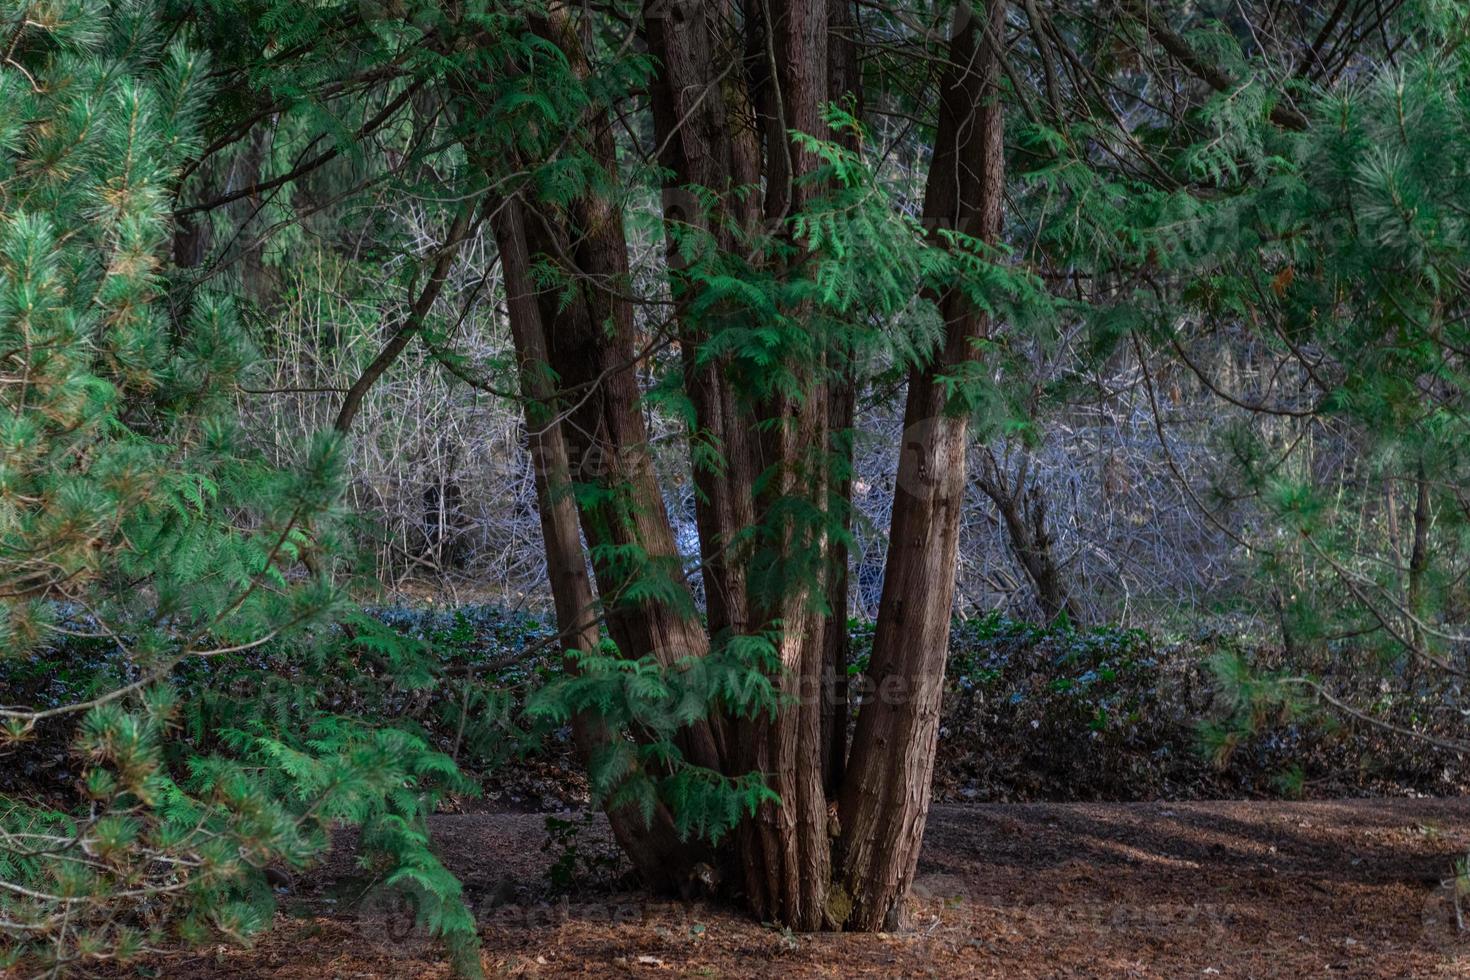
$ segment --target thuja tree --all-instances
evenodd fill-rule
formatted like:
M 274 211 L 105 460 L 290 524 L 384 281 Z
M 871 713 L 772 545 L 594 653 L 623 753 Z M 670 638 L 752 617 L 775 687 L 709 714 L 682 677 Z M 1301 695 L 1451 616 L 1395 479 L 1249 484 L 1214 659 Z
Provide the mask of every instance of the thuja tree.
M 653 130 L 664 205 L 670 312 L 661 328 L 678 356 L 663 363 L 648 398 L 685 419 L 697 507 L 703 614 L 693 601 L 653 469 L 637 367 L 650 340 L 635 317 L 611 106 L 602 97 L 586 25 L 556 6 L 527 25 L 565 59 L 578 125 L 571 136 L 585 172 L 568 191 L 531 183 L 491 203 L 525 391 L 557 614 L 569 636 L 580 637 L 575 676 L 542 694 L 539 710 L 581 718 L 583 745 L 620 840 L 651 884 L 674 885 L 696 860 L 719 862 L 755 914 L 799 928 L 876 929 L 901 917 L 927 810 L 971 417 L 994 412 L 993 313 L 1024 325 L 1037 315 L 1034 286 L 1000 251 L 1004 113 L 999 81 L 1005 5 L 959 9 L 944 40 L 933 158 L 920 218 L 904 216 L 867 164 L 861 124 L 846 110 L 859 90 L 842 4 L 797 0 L 738 11 L 700 4 L 650 5 L 641 12 Z M 907 403 L 885 585 L 865 699 L 848 749 L 848 715 L 833 695 L 843 656 L 848 444 L 856 385 L 876 360 L 907 374 Z M 506 76 L 515 66 L 487 65 L 484 80 Z M 534 148 L 521 147 L 516 162 L 535 168 Z
M 0 965 L 50 974 L 100 959 L 124 960 L 175 941 L 246 935 L 268 923 L 274 903 L 264 869 L 299 864 L 321 850 L 334 820 L 364 822 L 376 849 L 395 856 L 399 876 L 429 897 L 433 924 L 455 937 L 463 968 L 474 971 L 473 933 L 453 882 L 428 852 L 420 819 L 436 788 L 456 784 L 453 766 L 416 734 L 322 712 L 297 669 L 265 670 L 287 635 L 318 621 L 336 600 L 324 577 L 299 573 L 303 560 L 324 572 L 338 479 L 334 439 L 303 447 L 299 468 L 272 469 L 247 450 L 235 423 L 235 389 L 253 358 L 228 300 L 204 291 L 178 289 L 169 262 L 172 194 L 180 166 L 199 151 L 208 62 L 185 41 L 164 37 L 151 4 L 74 3 L 4 4 L 5 52 L 0 68 L 0 692 L 0 761 L 10 795 L 0 796 Z
M 1370 461 L 1347 482 L 1390 490 L 1385 507 L 1344 506 L 1341 458 L 1303 458 L 1301 431 L 1242 434 L 1230 445 L 1240 467 L 1225 494 L 1255 510 L 1266 533 L 1248 541 L 1272 577 L 1286 573 L 1291 601 L 1324 623 L 1315 640 L 1375 634 L 1408 659 L 1454 675 L 1451 582 L 1460 545 L 1455 440 L 1461 414 L 1454 288 L 1458 280 L 1457 165 L 1428 148 L 1458 139 L 1461 18 L 1432 6 L 1390 29 L 1420 52 L 1367 95 L 1341 76 L 1356 69 L 1362 24 L 1297 11 L 1317 39 L 1300 50 L 1251 53 L 1225 30 L 1181 31 L 1144 5 L 1124 4 L 1114 26 L 1026 6 L 1027 52 L 1013 60 L 1004 5 L 960 6 L 944 34 L 920 222 L 898 219 L 889 191 L 867 168 L 859 117 L 873 86 L 855 74 L 845 5 L 794 2 L 744 9 L 666 3 L 642 9 L 652 134 L 668 245 L 668 303 L 651 329 L 629 281 L 615 98 L 593 85 L 571 100 L 580 124 L 570 142 L 584 153 L 580 182 L 530 183 L 492 200 L 540 479 L 544 527 L 563 628 L 581 632 L 580 676 L 547 693 L 542 708 L 600 721 L 583 742 L 620 839 L 655 884 L 712 850 L 756 914 L 800 928 L 870 929 L 899 920 L 923 829 L 953 586 L 956 519 L 973 420 L 1004 418 L 1006 340 L 1026 319 L 1027 280 L 1002 254 L 1003 108 L 1009 95 L 1021 102 L 1020 136 L 1049 272 L 1093 283 L 1080 300 L 1101 354 L 1131 348 L 1143 363 L 1145 390 L 1157 400 L 1145 349 L 1162 340 L 1195 372 L 1184 342 L 1212 330 L 1251 350 L 1273 350 L 1312 401 L 1224 391 L 1235 407 L 1336 433 Z M 904 432 L 873 655 L 851 740 L 826 680 L 841 673 L 848 412 L 875 353 L 906 372 Z M 644 413 L 648 399 L 685 419 L 697 506 L 702 612 L 691 599 L 652 466 Z M 599 33 L 555 6 L 529 26 L 560 53 L 572 78 L 597 81 Z M 635 369 L 660 342 L 672 350 L 646 397 Z M 1116 114 L 1108 86 L 1139 92 L 1132 128 Z M 1259 65 L 1286 59 L 1297 76 L 1273 89 Z M 1178 95 L 1161 108 L 1144 94 L 1159 79 Z M 535 149 L 521 146 L 518 165 L 536 171 Z M 691 830 L 713 839 L 712 848 L 689 847 Z M 607 623 L 593 656 L 593 616 Z M 1094 42 L 1080 57 L 1068 35 Z
M 434 306 L 460 244 L 485 231 L 496 243 L 537 485 L 547 564 L 570 675 L 541 693 L 532 710 L 569 721 L 616 836 L 650 886 L 671 890 L 706 863 L 762 917 L 798 928 L 874 929 L 901 918 L 927 809 L 971 423 L 1004 419 L 1006 337 L 1045 322 L 1048 303 L 1002 244 L 1005 3 L 946 5 L 932 32 L 909 31 L 917 65 L 901 81 L 933 153 L 924 188 L 890 184 L 864 131 L 864 95 L 850 6 L 827 0 L 784 0 L 758 4 L 425 3 L 320 5 L 299 19 L 288 4 L 255 4 L 228 21 L 218 4 L 198 5 L 252 103 L 218 125 L 221 146 L 249 131 L 253 112 L 341 109 L 343 91 L 368 92 L 373 105 L 330 133 L 378 180 L 376 148 L 408 131 L 452 204 L 440 248 L 417 268 L 410 311 L 345 395 L 337 427 L 350 433 L 357 403 L 407 344 L 421 341 L 458 378 L 502 394 L 506 380 L 455 355 Z M 907 398 L 885 588 L 865 699 L 848 746 L 845 554 L 851 519 L 849 465 L 853 410 L 866 382 L 879 371 L 896 380 Z M 680 554 L 654 463 L 648 416 L 682 421 L 687 470 L 697 490 L 698 556 Z M 653 229 L 668 245 L 658 283 L 634 277 L 631 257 L 649 200 L 663 200 Z M 322 178 L 339 151 L 306 151 L 301 162 L 226 199 Z M 239 37 L 258 38 L 273 54 L 241 50 Z
M 889 181 L 865 132 L 865 96 L 849 4 L 822 0 L 783 0 L 758 4 L 431 3 L 321 5 L 297 19 L 281 4 L 250 5 L 243 23 L 216 24 L 243 88 L 257 87 L 256 105 L 219 124 L 223 146 L 250 129 L 252 112 L 340 107 L 342 91 L 367 91 L 379 109 L 333 133 L 371 170 L 376 147 L 411 129 L 452 205 L 441 247 L 418 268 L 410 310 L 345 397 L 338 427 L 350 433 L 356 403 L 406 345 L 421 341 L 457 378 L 503 394 L 506 380 L 455 355 L 434 305 L 460 244 L 485 231 L 495 242 L 536 480 L 549 574 L 570 672 L 540 694 L 532 710 L 569 721 L 616 836 L 650 886 L 674 889 L 702 863 L 723 868 L 722 880 L 760 916 L 798 928 L 875 929 L 900 919 L 927 811 L 969 439 L 1009 414 L 1003 379 L 1008 338 L 1045 324 L 1050 304 L 1003 244 L 1005 3 L 946 5 L 930 32 L 912 30 L 901 15 L 884 28 L 906 32 L 916 60 L 894 84 L 900 109 L 916 111 L 931 158 L 922 188 Z M 854 726 L 844 695 L 852 418 L 861 391 L 878 372 L 894 380 L 907 400 L 884 591 L 868 682 Z M 654 464 L 649 414 L 682 421 L 687 472 L 697 490 L 698 555 L 680 554 Z M 663 202 L 652 229 L 668 246 L 657 283 L 635 277 L 631 260 L 650 199 Z M 339 152 L 329 148 L 229 196 L 240 197 L 319 177 Z M 266 59 L 238 49 L 241 35 L 281 48 Z M 221 15 L 217 4 L 200 4 L 203 24 Z

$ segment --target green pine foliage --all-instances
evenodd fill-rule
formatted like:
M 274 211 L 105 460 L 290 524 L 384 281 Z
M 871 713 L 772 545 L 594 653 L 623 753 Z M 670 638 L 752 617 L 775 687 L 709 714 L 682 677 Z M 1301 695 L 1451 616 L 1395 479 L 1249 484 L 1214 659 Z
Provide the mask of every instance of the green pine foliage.
M 1218 665 L 1222 687 L 1255 698 L 1271 713 L 1307 692 L 1330 696 L 1316 675 L 1346 658 L 1401 678 L 1411 698 L 1454 674 L 1468 609 L 1458 586 L 1470 565 L 1470 529 L 1463 503 L 1467 406 L 1464 284 L 1469 268 L 1464 157 L 1470 126 L 1463 14 L 1432 4 L 1411 6 L 1409 42 L 1394 60 L 1349 75 L 1323 91 L 1292 91 L 1311 119 L 1304 132 L 1281 128 L 1266 118 L 1273 94 L 1256 81 L 1208 96 L 1184 122 L 1143 117 L 1129 146 L 1100 154 L 1095 125 L 1027 125 L 1021 132 L 1028 210 L 1046 220 L 1036 244 L 1065 266 L 1108 285 L 1080 310 L 1092 337 L 1093 365 L 1133 355 L 1145 364 L 1144 392 L 1157 416 L 1165 399 L 1161 373 L 1198 377 L 1203 397 L 1230 394 L 1215 435 L 1221 461 L 1198 502 L 1239 548 L 1250 591 L 1272 614 L 1297 673 L 1253 680 L 1238 661 Z M 1190 38 L 1237 79 L 1253 77 L 1240 46 L 1217 32 Z M 1248 721 L 1257 711 L 1242 701 L 1237 716 Z
M 427 926 L 445 936 L 465 973 L 478 971 L 473 928 L 455 882 L 429 849 L 423 818 L 442 792 L 471 788 L 419 726 L 391 724 L 391 715 L 333 713 L 304 662 L 311 650 L 345 669 L 343 645 L 285 642 L 333 614 L 341 602 L 330 583 L 340 468 L 337 441 L 327 436 L 304 448 L 295 467 L 275 468 L 245 448 L 233 397 L 254 356 L 228 297 L 180 288 L 169 265 L 174 185 L 181 166 L 200 150 L 209 63 L 186 39 L 160 32 L 154 4 L 76 2 L 3 4 L 9 51 L 0 71 L 0 689 L 6 690 L 0 758 L 21 762 L 38 746 L 64 745 L 74 761 L 75 784 L 35 784 L 27 795 L 0 797 L 0 968 L 69 972 L 101 959 L 124 961 L 185 941 L 248 937 L 270 923 L 275 898 L 263 875 L 268 866 L 301 867 L 323 851 L 335 823 L 361 824 L 368 852 L 386 863 L 388 881 L 414 892 Z M 389 689 L 427 679 L 415 649 L 379 643 Z

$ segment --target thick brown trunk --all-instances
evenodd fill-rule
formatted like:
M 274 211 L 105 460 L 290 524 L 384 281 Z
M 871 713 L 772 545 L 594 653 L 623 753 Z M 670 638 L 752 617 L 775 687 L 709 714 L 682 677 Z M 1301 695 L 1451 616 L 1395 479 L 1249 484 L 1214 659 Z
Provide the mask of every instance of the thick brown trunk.
M 849 907 L 845 927 L 870 931 L 902 919 L 902 901 L 913 878 L 928 805 L 953 598 L 959 522 L 966 479 L 967 418 L 949 407 L 941 379 L 976 357 L 975 343 L 988 331 L 988 319 L 955 289 L 939 298 L 947 329 L 944 345 L 928 368 L 911 371 L 885 575 L 869 673 L 873 688 L 860 711 L 839 809 L 842 832 L 842 904 Z M 1003 120 L 996 89 L 1000 71 L 997 41 L 1004 36 L 1004 1 L 991 0 L 987 16 L 962 22 L 952 42 L 941 98 L 936 151 L 926 187 L 925 218 L 931 229 L 954 227 L 985 242 L 995 242 L 999 237 L 1003 172 Z
M 515 199 L 499 201 L 492 219 L 506 292 L 508 317 L 516 352 L 549 579 L 563 646 L 569 650 L 596 651 L 600 640 L 595 599 L 578 530 L 578 514 L 572 492 L 568 449 L 547 364 L 547 343 L 532 281 L 521 204 Z M 637 808 L 632 805 L 606 808 L 615 839 L 648 885 L 656 891 L 677 891 L 700 856 L 700 849 L 680 840 L 668 810 L 659 805 L 648 822 Z M 585 767 L 615 736 L 597 715 L 583 712 L 573 718 L 575 750 Z
M 543 210 L 527 215 L 526 229 L 532 255 L 539 254 L 567 276 L 572 295 L 545 290 L 537 298 L 548 327 L 548 361 L 562 384 L 573 481 L 596 491 L 581 509 L 582 530 L 594 552 L 593 565 L 609 631 L 624 656 L 637 658 L 650 653 L 667 667 L 708 653 L 708 640 L 690 599 L 673 532 L 653 467 L 637 373 L 643 352 L 634 323 L 625 234 L 620 205 L 589 189 L 574 200 L 563 217 Z M 610 174 L 616 173 L 616 149 L 607 111 L 594 108 L 582 121 L 583 148 Z M 570 18 L 559 5 L 535 28 L 565 52 L 574 70 L 586 77 L 591 72 Z M 680 741 L 687 760 L 698 765 L 719 768 L 717 728 L 702 723 L 691 726 Z
M 747 893 L 756 914 L 808 931 L 830 924 L 826 904 L 830 875 L 830 851 L 823 763 L 821 678 L 826 646 L 826 617 L 810 582 L 814 570 L 819 578 L 828 568 L 824 531 L 781 515 L 793 497 L 821 501 L 826 489 L 825 461 L 812 463 L 826 439 L 826 399 L 820 389 L 800 408 L 778 401 L 788 412 L 762 441 L 770 462 L 759 504 L 763 541 L 757 561 L 761 580 L 752 601 L 753 618 L 770 632 L 776 643 L 777 670 L 772 678 L 789 702 L 772 718 L 761 717 L 738 727 L 742 769 L 764 772 L 782 803 L 764 805 L 744 828 L 742 840 Z
M 812 566 L 819 582 L 826 577 L 825 536 L 821 528 L 795 526 L 788 503 L 795 496 L 824 507 L 828 483 L 823 454 L 829 436 L 823 364 L 808 368 L 801 399 L 786 390 L 738 399 L 730 359 L 705 357 L 702 346 L 722 327 L 721 310 L 705 311 L 697 323 L 688 310 L 696 287 L 682 271 L 674 239 L 700 232 L 727 256 L 740 256 L 742 231 L 752 231 L 757 211 L 753 198 L 728 194 L 733 187 L 754 185 L 759 150 L 749 108 L 759 101 L 764 111 L 765 213 L 779 223 L 816 191 L 797 179 L 815 169 L 816 159 L 788 138 L 788 130 L 822 133 L 821 106 L 827 95 L 828 0 L 779 0 L 761 4 L 762 17 L 746 19 L 746 43 L 726 32 L 727 12 L 718 4 L 651 5 L 646 11 L 650 46 L 662 69 L 651 91 L 660 163 L 672 174 L 663 194 L 671 241 L 671 277 L 680 315 L 680 337 L 695 416 L 694 444 L 720 454 L 718 468 L 695 459 L 699 524 L 710 628 L 716 635 L 762 632 L 776 639 L 772 679 L 789 702 L 773 716 L 740 719 L 732 723 L 731 772 L 761 771 L 782 803 L 763 806 L 737 833 L 746 897 L 756 915 L 808 930 L 829 922 L 826 906 L 831 857 L 823 777 L 831 715 L 821 696 L 823 665 L 828 657 L 823 599 L 812 586 Z M 765 89 L 756 99 L 741 89 L 752 72 L 731 70 L 742 51 L 764 69 Z M 711 210 L 689 188 L 705 188 L 721 196 Z
M 790 701 L 774 718 L 740 726 L 741 767 L 763 772 L 782 803 L 763 806 L 743 827 L 740 840 L 748 900 L 757 914 L 806 931 L 835 924 L 827 903 L 832 869 L 824 775 L 822 674 L 826 653 L 825 579 L 828 559 L 825 522 L 800 520 L 790 502 L 801 501 L 818 512 L 826 509 L 830 478 L 827 453 L 829 435 L 827 362 L 788 364 L 801 390 L 768 390 L 760 400 L 762 482 L 756 510 L 762 538 L 756 549 L 751 621 L 775 637 L 779 687 Z M 777 223 L 800 211 L 821 189 L 805 178 L 819 166 L 815 154 L 788 136 L 791 131 L 823 135 L 822 105 L 828 97 L 828 0 L 787 0 L 762 4 L 771 17 L 765 26 L 772 84 L 766 96 L 766 216 Z M 806 309 L 783 310 L 793 323 L 805 323 Z
M 559 622 L 581 634 L 581 642 L 595 642 L 583 623 L 592 585 L 575 582 L 586 574 L 578 526 L 590 549 L 600 608 L 609 635 L 624 658 L 651 656 L 667 668 L 705 655 L 709 645 L 683 578 L 682 562 L 654 472 L 636 369 L 645 355 L 634 323 L 621 207 L 590 187 L 566 206 L 545 205 L 527 196 L 498 202 L 515 216 L 497 215 L 497 237 L 513 263 L 525 257 L 511 322 L 530 323 L 532 309 L 538 329 L 517 338 L 521 365 L 544 364 L 527 393 L 548 415 L 532 432 L 556 432 L 553 459 L 564 460 L 565 477 L 548 478 L 540 501 L 543 523 L 554 512 L 555 527 L 543 527 Z M 620 842 L 653 885 L 664 888 L 683 880 L 693 850 L 677 839 L 666 811 L 659 809 L 651 826 L 638 832 L 633 821 L 610 812 Z M 561 49 L 573 70 L 586 79 L 591 71 L 579 36 L 564 4 L 553 4 L 531 22 L 532 30 Z M 569 138 L 611 175 L 616 171 L 616 153 L 606 108 L 592 105 Z M 703 722 L 689 726 L 676 741 L 686 760 L 700 766 L 719 768 L 718 729 Z M 469 154 L 495 187 L 502 183 L 507 162 L 512 174 L 521 168 L 472 145 Z M 528 270 L 539 263 L 565 276 L 565 287 L 532 289 Z M 592 747 L 623 734 L 597 730 L 581 718 L 579 742 Z M 479 89 L 461 84 L 454 91 L 472 113 Z M 537 337 L 541 342 L 530 358 L 521 344 Z M 553 547 L 561 555 L 551 564 Z
M 689 312 L 695 286 L 684 275 L 689 265 L 701 264 L 711 246 L 726 255 L 741 255 L 740 231 L 752 231 L 755 217 L 754 197 L 734 194 L 734 188 L 756 182 L 759 149 L 736 86 L 741 74 L 725 70 L 739 54 L 738 39 L 721 28 L 729 12 L 720 4 L 668 4 L 660 0 L 649 0 L 645 12 L 650 50 L 662 68 L 651 84 L 651 104 L 660 165 L 670 173 L 663 192 L 671 286 L 674 295 L 686 387 L 694 409 L 691 462 L 709 635 L 741 634 L 750 628 L 743 555 L 737 549 L 736 536 L 754 523 L 753 487 L 756 463 L 753 418 L 733 389 L 729 357 L 705 357 L 702 346 L 721 325 L 722 310 L 708 311 L 698 320 Z M 706 240 L 691 258 L 685 250 L 693 236 Z M 691 188 L 706 188 L 713 196 L 697 195 Z
M 827 600 L 830 611 L 825 626 L 821 675 L 821 742 L 823 754 L 823 784 L 829 800 L 837 797 L 845 774 L 849 720 L 847 669 L 851 659 L 851 637 L 848 626 L 849 556 L 846 540 L 852 526 L 850 501 L 852 492 L 853 434 L 856 395 L 855 381 L 850 371 L 843 371 L 829 393 L 828 409 L 832 460 L 836 471 L 832 496 L 844 509 L 836 518 L 841 534 L 829 543 L 827 578 Z

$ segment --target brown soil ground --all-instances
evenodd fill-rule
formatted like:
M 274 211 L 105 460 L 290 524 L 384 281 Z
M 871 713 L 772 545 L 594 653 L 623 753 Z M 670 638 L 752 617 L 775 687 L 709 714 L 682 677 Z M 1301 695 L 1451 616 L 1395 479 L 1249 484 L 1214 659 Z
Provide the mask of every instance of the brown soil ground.
M 1454 901 L 1439 883 L 1470 846 L 1470 801 L 1400 799 L 1297 803 L 1249 802 L 939 806 L 931 816 L 916 888 L 911 933 L 891 935 L 792 935 L 704 902 L 654 901 L 635 893 L 586 887 L 558 901 L 534 901 L 554 852 L 542 853 L 546 818 L 535 814 L 478 814 L 437 816 L 435 830 L 446 863 L 462 876 L 481 925 L 486 970 L 490 976 L 897 977 L 1470 977 L 1470 942 L 1454 930 Z M 345 837 L 325 869 L 284 899 L 279 923 L 251 949 L 217 948 L 154 964 L 153 976 L 280 980 L 448 977 L 431 944 L 413 929 L 411 915 L 356 874 Z

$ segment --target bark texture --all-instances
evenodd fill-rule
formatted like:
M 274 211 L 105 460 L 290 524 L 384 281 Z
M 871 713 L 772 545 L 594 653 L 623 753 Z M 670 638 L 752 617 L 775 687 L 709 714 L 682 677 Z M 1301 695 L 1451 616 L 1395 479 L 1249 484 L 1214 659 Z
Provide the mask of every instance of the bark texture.
M 716 639 L 757 631 L 778 638 L 772 679 L 791 703 L 773 716 L 733 720 L 725 763 L 730 772 L 761 772 L 783 802 L 765 806 L 737 832 L 741 881 L 754 913 L 808 930 L 832 923 L 825 904 L 831 875 L 825 778 L 835 717 L 821 678 L 831 656 L 824 604 L 830 567 L 822 530 L 793 522 L 793 498 L 824 508 L 830 483 L 824 461 L 830 430 L 824 363 L 811 364 L 801 392 L 773 390 L 739 399 L 732 383 L 741 366 L 727 356 L 706 355 L 704 346 L 723 324 L 724 311 L 703 304 L 697 317 L 689 311 L 700 286 L 685 270 L 701 260 L 675 247 L 694 233 L 727 256 L 757 261 L 744 246 L 763 212 L 768 233 L 783 235 L 785 219 L 820 189 L 802 179 L 816 168 L 817 158 L 790 138 L 790 132 L 823 133 L 822 106 L 829 93 L 827 30 L 832 13 L 828 0 L 768 0 L 746 10 L 744 38 L 735 33 L 727 4 L 648 5 L 646 13 L 650 46 L 662 69 L 651 91 L 660 162 L 670 174 L 663 194 L 686 377 L 695 412 L 694 441 L 720 454 L 719 468 L 694 465 L 709 627 Z M 763 205 L 753 192 L 762 168 L 765 175 Z M 781 311 L 800 324 L 803 310 Z M 818 567 L 816 587 L 805 561 Z
M 901 920 L 901 903 L 913 878 L 928 805 L 953 599 L 960 509 L 964 500 L 968 419 L 950 408 L 941 379 L 977 358 L 976 344 L 988 331 L 988 318 L 955 289 L 937 298 L 946 323 L 944 346 L 930 366 L 910 373 L 905 415 L 905 427 L 891 520 L 888 555 L 869 673 L 875 690 L 860 709 L 839 810 L 842 833 L 843 904 L 851 907 L 844 926 L 869 931 Z M 1003 184 L 1003 120 L 997 89 L 1000 73 L 999 40 L 1004 37 L 1004 1 L 991 0 L 986 17 L 969 18 L 953 38 L 941 92 L 936 153 L 927 179 L 924 216 L 930 229 L 956 228 L 982 241 L 995 242 L 1000 234 Z
M 708 652 L 708 639 L 683 580 L 682 564 L 653 466 L 637 373 L 648 342 L 635 331 L 622 205 L 588 188 L 562 215 L 540 210 L 527 217 L 526 228 L 531 254 L 561 271 L 572 290 L 570 296 L 543 290 L 537 298 L 548 332 L 548 362 L 561 382 L 573 481 L 590 488 L 580 509 L 582 530 L 594 554 L 593 567 L 609 632 L 623 655 L 636 658 L 650 653 L 667 667 Z M 616 148 L 607 109 L 593 106 L 582 121 L 583 148 L 609 176 L 617 172 Z M 564 51 L 573 69 L 586 78 L 592 72 L 566 9 L 556 6 L 535 28 Z M 697 724 L 689 727 L 680 745 L 687 759 L 697 765 L 720 768 L 717 732 L 711 724 Z M 644 585 L 650 575 L 662 580 L 652 599 Z
M 529 445 L 549 577 L 563 646 L 569 650 L 596 651 L 600 640 L 597 605 L 578 530 L 578 514 L 572 494 L 570 459 L 547 360 L 548 345 L 531 275 L 522 204 L 513 198 L 497 202 L 492 221 L 506 290 L 507 312 L 519 367 Z M 681 887 L 687 870 L 700 858 L 700 849 L 680 840 L 668 811 L 660 805 L 648 823 L 635 807 L 608 807 L 607 814 L 615 838 L 641 876 L 656 891 L 672 893 Z M 573 718 L 573 743 L 584 766 L 615 737 L 598 716 L 583 712 Z

